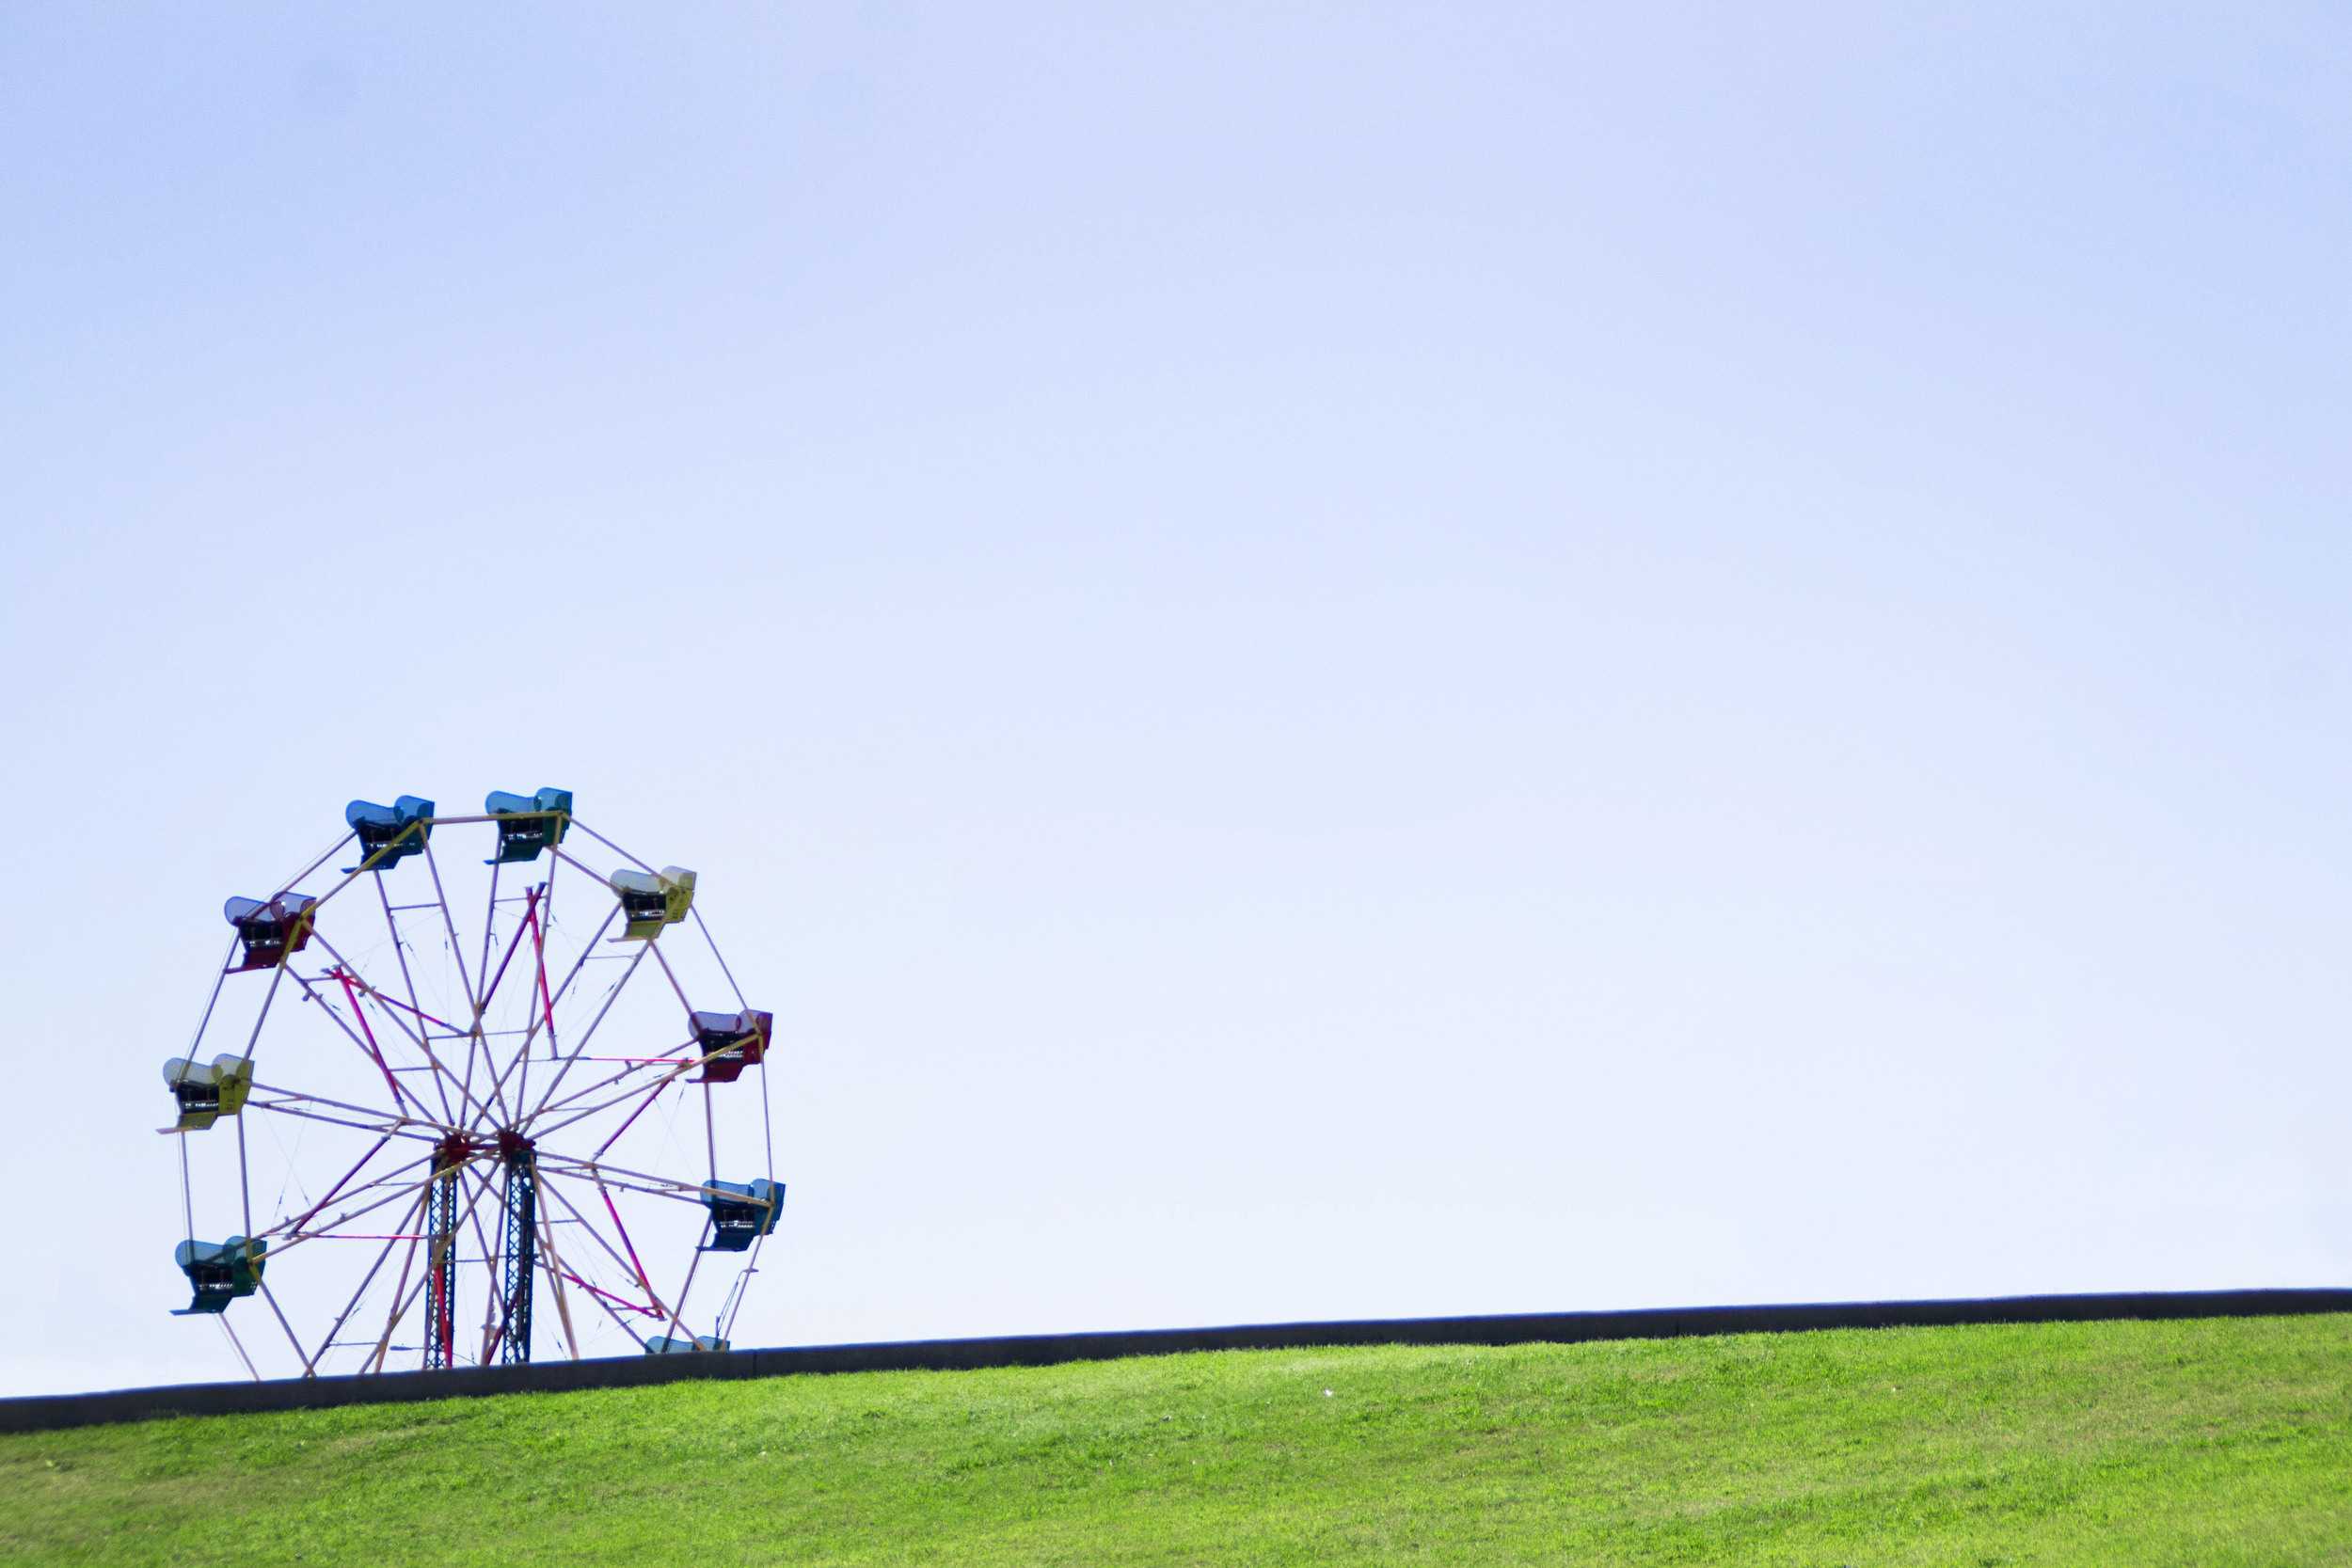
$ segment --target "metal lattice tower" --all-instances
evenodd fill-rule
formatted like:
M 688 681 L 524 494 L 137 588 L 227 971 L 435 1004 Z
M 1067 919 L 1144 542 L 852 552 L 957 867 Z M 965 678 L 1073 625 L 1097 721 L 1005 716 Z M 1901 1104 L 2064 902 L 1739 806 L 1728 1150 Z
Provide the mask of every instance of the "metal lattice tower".
M 427 1370 L 453 1367 L 454 1312 L 459 1175 L 468 1154 L 463 1138 L 446 1140 L 437 1150 L 434 1179 L 428 1192 L 426 1232 L 430 1249 L 427 1264 L 427 1305 L 423 1366 Z
M 532 1284 L 536 1242 L 536 1174 L 533 1151 L 530 1141 L 508 1135 L 501 1138 L 504 1175 L 501 1243 L 501 1274 L 504 1328 L 500 1339 L 499 1359 L 503 1363 L 527 1363 L 531 1360 Z

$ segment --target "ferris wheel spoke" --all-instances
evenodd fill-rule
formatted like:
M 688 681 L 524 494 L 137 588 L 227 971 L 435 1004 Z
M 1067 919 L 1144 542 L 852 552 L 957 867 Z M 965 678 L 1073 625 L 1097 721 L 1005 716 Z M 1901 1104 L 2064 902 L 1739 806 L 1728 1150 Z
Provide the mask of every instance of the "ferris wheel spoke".
M 704 1206 L 702 1197 L 691 1195 L 707 1190 L 688 1186 L 684 1184 L 650 1186 L 632 1180 L 619 1178 L 607 1171 L 606 1183 L 613 1190 L 635 1193 L 643 1196 L 668 1199 L 700 1208 Z
M 681 1057 L 678 1053 L 691 1048 L 689 1041 L 649 1057 L 601 1058 L 577 1051 L 567 1060 L 567 1065 L 582 1060 L 624 1062 L 619 1070 L 586 1085 L 561 1101 L 533 1111 L 532 1119 L 577 1105 L 581 1101 L 621 1085 L 639 1074 L 656 1069 L 663 1069 L 661 1077 L 649 1085 L 642 1082 L 622 1090 L 619 1094 L 586 1110 L 579 1112 L 541 1132 L 543 1136 L 667 1085 L 680 1072 L 695 1066 L 694 1060 Z
M 591 1300 L 603 1309 L 615 1324 L 636 1338 L 638 1329 L 620 1314 L 625 1310 L 642 1314 L 658 1322 L 666 1321 L 667 1313 L 642 1307 L 614 1292 L 609 1291 L 564 1268 L 562 1277 L 583 1291 Z
M 641 1329 L 621 1315 L 624 1309 L 643 1313 L 658 1321 L 666 1321 L 666 1312 L 656 1312 L 637 1306 L 574 1275 L 571 1280 L 588 1293 L 589 1298 L 635 1343 L 642 1344 Z
M 524 923 L 518 926 L 497 973 L 476 1009 L 476 1031 L 480 1030 L 481 1020 L 520 945 L 527 929 L 536 935 L 535 908 L 540 890 L 534 887 L 528 893 Z M 536 1033 L 539 1024 L 535 1019 L 524 1032 L 523 1043 L 493 1081 L 491 1093 L 504 1104 L 503 1089 L 509 1078 L 521 1067 L 527 1072 L 530 1044 Z M 540 990 L 545 991 L 544 960 L 538 964 Z M 518 1106 L 523 1097 L 519 1085 L 515 1099 Z
M 568 1060 L 620 1060 L 632 1065 L 555 1104 L 542 1106 L 532 1117 L 564 1108 L 602 1089 L 621 1083 L 634 1072 L 649 1067 L 667 1067 L 669 1070 L 657 1082 L 649 1085 L 634 1085 L 612 1099 L 570 1117 L 545 1131 L 541 1135 L 548 1135 L 644 1095 L 652 1096 L 679 1079 L 683 1073 L 701 1068 L 737 1049 L 733 1041 L 725 1042 L 698 1056 L 679 1056 L 679 1053 L 691 1050 L 698 1041 L 689 1040 L 657 1056 L 622 1058 L 594 1057 L 577 1052 Z M 709 1095 L 706 1083 L 706 1101 Z
M 295 980 L 309 1000 L 317 1005 L 353 1044 L 376 1067 L 393 1096 L 393 1114 L 406 1119 L 401 1106 L 405 1100 L 420 1113 L 419 1120 L 433 1121 L 430 1111 L 402 1087 L 372 1040 L 372 1030 L 366 1038 L 346 1022 L 328 997 L 322 993 L 309 978 L 295 973 Z M 285 966 L 278 973 L 291 973 L 291 966 Z M 348 994 L 350 982 L 342 980 Z M 338 969 L 338 977 L 350 972 Z M 362 1029 L 367 1028 L 363 1016 L 360 1021 Z
M 317 1351 L 306 1363 L 306 1369 L 313 1370 L 334 1345 L 336 1337 L 352 1315 L 395 1249 L 405 1240 L 413 1251 L 417 1237 L 412 1234 L 391 1236 L 363 1276 L 346 1306 L 330 1325 Z M 400 1230 L 408 1231 L 422 1210 L 426 1197 L 426 1189 L 421 1186 L 400 1223 Z
M 373 876 L 389 937 L 391 942 L 408 997 L 408 1012 L 421 1017 L 414 976 L 408 959 L 407 945 L 402 939 L 382 874 L 380 870 Z M 437 1084 L 437 1091 L 442 1102 L 445 1118 L 453 1120 L 446 1085 Z M 434 1055 L 425 1040 L 419 1037 L 418 1043 L 429 1062 Z M 388 1006 L 387 1016 L 395 1016 Z
M 544 1215 L 539 1215 L 533 1227 L 533 1239 L 538 1264 L 549 1276 L 554 1291 L 559 1322 L 570 1358 L 575 1361 L 580 1359 L 579 1348 L 570 1315 L 564 1283 L 567 1278 L 578 1278 L 563 1266 Z M 580 1280 L 581 1287 L 593 1294 L 595 1288 Z
M 335 976 L 342 986 L 354 1018 L 363 1035 L 366 1053 L 375 1064 L 393 1096 L 395 1106 L 405 1100 L 425 1119 L 430 1119 L 431 1112 L 419 1098 L 402 1085 L 392 1071 L 377 1041 L 361 1003 L 361 994 L 355 977 L 349 971 L 338 969 Z
M 383 1013 L 416 1047 L 425 1066 L 434 1071 L 436 1091 L 442 1103 L 443 1120 L 454 1126 L 456 1119 L 448 1099 L 448 1086 L 459 1082 L 433 1050 L 427 1034 L 400 1016 L 404 1006 L 369 981 L 357 968 L 321 937 L 321 944 L 336 961 L 337 969 L 331 975 L 343 984 L 354 1013 L 367 1036 L 363 1042 L 346 1027 L 345 1032 L 375 1059 L 398 1099 L 405 1097 L 428 1121 L 431 1112 L 414 1093 L 406 1091 L 392 1077 L 392 1069 L 384 1062 L 372 1028 L 367 1025 L 365 1011 L 350 994 L 355 987 L 358 993 L 376 1003 Z M 410 1005 L 404 1008 L 426 1025 L 442 1022 Z M 313 1001 L 321 1000 L 305 983 L 306 991 Z M 327 1010 L 341 1024 L 342 1019 L 329 1006 Z M 403 973 L 406 974 L 405 954 L 402 955 Z M 442 1024 L 453 1036 L 457 1032 Z M 400 945 L 394 933 L 396 952 Z
M 564 1001 L 603 936 L 618 913 L 617 908 L 608 913 L 580 953 L 561 985 L 555 988 L 550 997 L 547 990 L 543 953 L 539 978 L 544 1007 L 543 1016 L 534 1016 L 526 1030 L 517 1055 L 518 1060 L 527 1058 L 532 1046 L 541 1029 L 543 1017 L 552 1053 L 557 1045 L 553 1014 L 554 1006 Z M 581 1059 L 596 1059 L 584 1057 L 587 1039 L 594 1035 L 596 1028 L 617 997 L 619 988 L 628 979 L 628 971 L 625 973 L 608 996 L 596 1020 L 592 1022 L 580 1046 L 569 1055 L 561 1058 L 564 1064 L 544 1092 L 539 1105 L 524 1115 L 520 1124 L 526 1126 L 548 1108 L 547 1101 L 550 1100 L 573 1063 Z M 528 1098 L 523 1088 L 518 1087 L 516 1098 L 518 1103 Z M 549 887 L 554 879 L 550 875 Z
M 423 854 L 435 890 L 437 905 L 448 938 L 451 956 L 457 966 L 463 993 L 469 998 L 473 993 L 470 978 L 465 965 L 463 949 L 449 905 L 445 890 L 437 870 L 437 862 L 428 838 L 424 846 Z
M 549 1180 L 545 1189 L 571 1216 L 614 1262 L 631 1275 L 636 1284 L 653 1305 L 652 1308 L 638 1307 L 631 1304 L 631 1309 L 658 1317 L 667 1314 L 644 1267 L 616 1206 L 599 1180 L 595 1183 L 628 1255 L 625 1259 L 587 1217 L 553 1182 L 554 1172 L 543 1172 Z M 576 1174 L 563 1173 L 565 1180 L 580 1180 Z
M 518 923 L 501 958 L 497 973 L 489 977 L 481 997 L 472 1000 L 477 1023 L 486 1012 L 526 934 L 533 927 L 533 914 L 543 888 L 535 885 L 525 891 L 526 909 L 524 919 Z M 484 960 L 485 974 L 492 934 L 485 930 Z M 493 866 L 494 882 L 497 869 Z
M 422 1067 L 434 1075 L 432 1081 L 442 1108 L 444 1124 L 454 1127 L 463 1121 L 450 1099 L 451 1089 L 457 1089 L 460 1101 L 486 1117 L 488 1110 L 473 1100 L 457 1075 L 432 1047 L 429 1037 L 420 1042 Z M 362 990 L 385 1010 L 387 1017 L 397 1017 L 392 1010 L 401 1005 L 382 992 L 368 989 L 362 979 Z M 451 1031 L 449 1037 L 465 1037 L 455 1031 Z M 394 1070 L 416 1070 L 413 1067 Z M 437 1022 L 421 1014 L 428 1022 Z
M 507 1104 L 501 1089 L 502 1080 L 502 1076 L 490 1079 L 487 1087 L 488 1108 L 484 1114 L 497 1123 L 512 1123 L 515 1119 L 515 1113 Z M 485 1063 L 494 1064 L 496 1057 L 478 1017 L 468 1037 L 469 1082 L 472 1076 L 472 1065 L 477 1047 Z M 469 1087 L 466 1096 L 469 1101 L 478 1104 L 483 1103 L 473 1096 Z
M 426 1269 L 405 1301 L 396 1300 L 379 1340 L 374 1359 L 379 1370 L 396 1325 L 436 1275 L 437 1258 L 428 1253 Z M 459 1229 L 470 1224 L 487 1258 L 487 1242 L 483 1238 L 477 1214 L 478 1206 L 486 1186 L 474 1177 L 476 1190 L 446 1234 L 446 1240 L 438 1234 L 425 1238 L 437 1246 L 456 1247 Z M 461 1166 L 467 1177 L 471 1177 L 470 1170 Z M 495 1259 L 489 1259 L 491 1268 L 495 1271 Z
M 502 865 L 495 860 L 491 865 L 488 896 L 483 930 L 483 946 L 478 972 L 486 975 L 488 972 L 489 953 L 494 940 L 499 881 Z M 485 981 L 485 990 L 481 998 L 473 1003 L 477 1022 L 486 1007 L 489 992 L 495 990 L 496 981 Z
M 452 1038 L 465 1038 L 467 1031 L 438 1017 L 391 996 L 370 985 L 354 971 L 355 975 L 373 999 L 392 1012 L 405 1012 L 423 1024 L 437 1027 Z M 415 1031 L 410 1037 L 429 1041 L 432 1037 L 429 1031 Z
M 298 1109 L 287 1102 L 253 1101 L 246 1107 L 306 1120 L 322 1122 L 370 1133 L 389 1133 L 392 1136 L 428 1143 L 437 1143 L 439 1135 L 416 1131 L 405 1118 L 399 1118 L 389 1128 L 379 1123 L 365 1123 Z
M 614 1292 L 604 1290 L 573 1272 L 567 1277 L 589 1292 L 620 1327 L 636 1338 L 638 1330 L 618 1315 L 622 1309 L 660 1321 L 667 1321 L 670 1313 L 660 1305 L 659 1295 L 641 1277 L 638 1282 L 644 1286 L 647 1298 L 655 1304 L 650 1307 L 638 1305 Z M 550 1185 L 543 1189 L 555 1198 L 590 1237 L 597 1243 L 621 1267 L 628 1267 L 589 1220 L 559 1191 Z
M 424 847 L 424 857 L 435 891 L 435 901 L 442 919 L 449 944 L 448 951 L 456 967 L 462 993 L 469 999 L 473 994 L 472 983 L 466 968 L 463 949 L 449 906 L 445 889 L 428 838 Z M 476 1050 L 482 1043 L 478 1018 L 471 1029 L 464 1032 L 467 1039 L 467 1058 L 463 1080 L 467 1098 L 470 1100 L 470 1087 L 474 1072 Z
M 530 1051 L 541 1021 L 545 1022 L 550 1055 L 561 1053 L 553 1014 L 553 1001 L 548 982 L 546 958 L 547 925 L 539 913 L 527 906 L 525 918 L 532 929 L 533 947 L 533 967 L 540 1007 L 532 1018 L 516 1058 L 521 1069 L 515 1098 L 518 1105 L 529 1102 Z M 552 866 L 543 891 L 547 901 L 542 911 L 550 922 L 555 878 Z
M 430 1118 L 421 1121 L 397 1111 L 387 1113 L 379 1108 L 366 1107 L 258 1082 L 252 1086 L 256 1093 L 279 1096 L 275 1100 L 249 1099 L 246 1107 L 326 1121 L 369 1132 L 432 1140 L 432 1135 L 411 1130 L 418 1127 L 441 1127 L 440 1123 Z M 322 1104 L 376 1119 L 364 1122 L 348 1121 L 294 1108 L 305 1104 Z
M 543 1152 L 540 1159 L 574 1166 L 601 1181 L 610 1181 L 612 1186 L 651 1196 L 668 1197 L 700 1205 L 707 1196 L 731 1197 L 736 1196 L 709 1184 L 687 1181 L 615 1166 L 604 1163 Z
M 346 1184 L 390 1142 L 390 1134 L 387 1132 L 360 1157 L 328 1191 L 327 1195 L 302 1214 L 285 1225 L 284 1229 L 291 1234 L 300 1232 L 303 1226 L 322 1212 L 342 1194 Z M 401 1169 L 412 1168 L 421 1159 Z
M 594 957 L 596 947 L 619 912 L 617 907 L 609 912 L 584 946 L 562 984 L 554 989 L 553 995 L 546 1001 L 546 1026 L 552 1036 L 553 1026 L 552 1016 L 553 1008 L 564 1001 L 590 958 Z M 523 1049 L 528 1050 L 539 1028 L 539 1021 L 535 1019 L 526 1033 Z
M 374 1369 L 381 1372 L 394 1329 L 423 1292 L 432 1276 L 430 1267 L 404 1295 L 396 1290 L 393 1304 L 372 1356 Z
M 487 1008 L 521 944 L 528 925 L 518 923 L 513 941 L 509 943 L 495 976 L 490 977 L 482 995 L 472 1002 L 473 1013 L 469 1040 L 469 1079 L 477 1042 L 493 1066 L 498 1058 L 490 1048 L 483 1026 Z M 528 1060 L 529 1034 L 523 1045 L 489 1083 L 489 1098 L 498 1107 L 499 1119 L 511 1123 L 517 1119 L 517 1112 L 507 1104 L 504 1085 L 518 1065 Z M 527 892 L 527 914 L 534 907 L 540 890 L 534 887 Z M 485 961 L 486 966 L 489 941 L 485 934 Z
M 348 1212 L 339 1215 L 321 1229 L 305 1231 L 304 1227 L 325 1211 L 338 1195 L 347 1201 L 394 1183 L 406 1173 L 430 1164 L 436 1156 L 427 1154 L 403 1163 L 340 1195 L 333 1193 L 294 1220 L 262 1233 L 269 1236 L 282 1230 L 291 1237 L 333 1235 L 340 1227 L 370 1211 Z M 383 1146 L 379 1144 L 342 1179 L 346 1182 L 371 1161 Z M 421 1182 L 405 1186 L 400 1190 L 406 1191 Z
M 558 1072 L 542 1096 L 541 1103 L 522 1119 L 526 1125 L 547 1112 L 554 1095 L 575 1061 L 581 1057 L 630 979 L 642 964 L 646 949 L 641 949 L 631 959 L 620 977 L 608 992 L 596 1016 L 574 1048 L 573 1057 Z M 584 953 L 580 963 L 587 959 Z M 612 922 L 609 915 L 605 926 Z M 599 927 L 599 937 L 604 927 Z
M 407 1281 L 414 1263 L 418 1245 L 425 1238 L 421 1234 L 411 1236 L 405 1253 L 401 1272 L 392 1291 L 395 1312 L 407 1288 Z M 380 1371 L 389 1337 L 389 1325 L 371 1354 L 361 1363 L 361 1371 Z
M 424 1066 L 435 1073 L 446 1112 L 448 1087 L 456 1087 L 461 1101 L 485 1119 L 492 1116 L 491 1109 L 471 1094 L 469 1086 L 458 1077 L 431 1047 L 429 1040 L 419 1039 Z M 355 985 L 360 993 L 388 1009 L 386 1017 L 395 1016 L 390 1010 L 404 1006 L 373 986 L 354 969 L 338 963 L 351 985 Z M 380 1053 L 370 1053 L 399 1097 L 405 1099 L 421 1113 L 419 1119 L 428 1124 L 436 1122 L 429 1110 L 411 1091 L 405 1091 L 393 1076 L 391 1069 L 381 1062 Z M 312 999 L 321 1003 L 349 1038 L 364 1052 L 369 1052 L 373 1033 L 369 1031 L 369 1038 L 364 1040 L 347 1025 L 330 1003 L 313 993 Z M 420 1012 L 416 1015 L 428 1024 L 443 1022 L 430 1015 Z M 453 1126 L 457 1125 L 457 1117 L 448 1114 L 439 1124 Z M 470 1037 L 461 1037 L 460 1032 L 445 1024 L 452 1037 L 469 1037 L 471 1051 Z M 308 983 L 297 974 L 297 982 L 308 988 Z M 361 1014 L 361 1024 L 365 1028 L 365 1019 Z M 355 1015 L 361 1011 L 355 1006 Z
M 662 1091 L 678 1081 L 684 1069 L 682 1064 L 645 1092 L 641 1101 L 621 1123 L 592 1153 L 591 1160 L 598 1159 L 649 1109 L 658 1101 Z M 596 1115 L 597 1111 L 590 1111 L 571 1119 L 576 1122 Z
M 429 1186 L 430 1177 L 397 1188 L 373 1202 L 338 1214 L 323 1227 L 291 1234 L 282 1246 L 277 1248 L 268 1255 L 274 1259 L 312 1241 L 346 1239 L 337 1234 L 342 1227 Z M 354 1197 L 381 1184 L 370 1183 L 347 1196 Z M 277 1233 L 274 1229 L 264 1235 Z
M 335 970 L 329 972 L 329 977 L 347 974 L 364 994 L 381 999 L 382 994 L 379 990 L 361 974 L 357 964 L 350 961 L 322 935 L 314 933 L 313 938 L 335 962 Z M 387 1017 L 402 1034 L 421 1050 L 424 1049 L 423 1036 L 394 1009 L 387 1008 Z
M 424 1292 L 435 1273 L 429 1257 L 427 1269 L 404 1295 L 397 1290 L 393 1304 L 372 1357 L 375 1369 L 380 1371 L 389 1350 L 391 1337 L 400 1322 L 404 1320 L 408 1310 Z M 456 1244 L 453 1230 L 446 1244 L 452 1246 Z M 409 1262 L 413 1262 L 416 1243 L 412 1242 Z M 471 1217 L 472 1210 L 470 1202 L 465 1216 Z M 404 1264 L 404 1281 L 407 1267 Z
M 490 1106 L 473 1095 L 469 1087 L 447 1064 L 436 1055 L 428 1063 L 445 1086 L 456 1089 L 461 1104 L 481 1121 L 487 1122 L 499 1119 Z M 460 1125 L 461 1117 L 452 1117 L 448 1124 L 453 1127 Z

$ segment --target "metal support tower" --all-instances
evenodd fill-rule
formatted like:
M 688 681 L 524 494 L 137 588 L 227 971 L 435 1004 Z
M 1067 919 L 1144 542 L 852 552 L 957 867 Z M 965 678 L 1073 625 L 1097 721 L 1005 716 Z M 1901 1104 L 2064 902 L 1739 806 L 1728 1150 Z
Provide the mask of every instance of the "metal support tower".
M 528 1363 L 531 1359 L 532 1282 L 535 1265 L 536 1233 L 536 1183 L 534 1156 L 531 1141 L 508 1132 L 501 1140 L 504 1175 L 501 1248 L 501 1284 L 504 1324 L 499 1354 L 501 1363 Z
M 457 1240 L 459 1174 L 469 1152 L 463 1138 L 451 1138 L 437 1148 L 434 1178 L 428 1191 L 426 1231 L 428 1244 L 424 1367 L 427 1370 L 453 1367 L 455 1273 Z

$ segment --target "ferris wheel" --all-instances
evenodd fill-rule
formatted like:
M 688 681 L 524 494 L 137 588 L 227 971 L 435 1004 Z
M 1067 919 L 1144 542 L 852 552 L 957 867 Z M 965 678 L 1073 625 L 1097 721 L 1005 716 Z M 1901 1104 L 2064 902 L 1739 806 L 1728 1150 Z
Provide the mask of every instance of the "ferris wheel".
M 173 1256 L 193 1294 L 180 1314 L 213 1317 L 256 1378 L 267 1363 L 303 1376 L 530 1362 L 537 1325 L 569 1356 L 723 1352 L 786 1197 L 775 1175 L 767 1070 L 773 1016 L 746 1001 L 695 903 L 696 873 L 643 862 L 574 817 L 570 792 L 548 787 L 529 796 L 492 791 L 479 815 L 437 816 L 430 800 L 350 803 L 343 838 L 266 895 L 230 897 L 224 911 L 232 935 L 187 1053 L 164 1064 L 181 1169 L 185 1236 Z

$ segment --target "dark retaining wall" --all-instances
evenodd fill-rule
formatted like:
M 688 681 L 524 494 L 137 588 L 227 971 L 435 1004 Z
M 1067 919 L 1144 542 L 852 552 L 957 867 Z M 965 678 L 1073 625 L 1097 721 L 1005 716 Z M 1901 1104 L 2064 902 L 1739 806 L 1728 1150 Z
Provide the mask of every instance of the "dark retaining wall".
M 1498 1345 L 1836 1328 L 2238 1317 L 2352 1311 L 2352 1289 L 2299 1289 L 2027 1296 L 1974 1300 L 1717 1307 L 1295 1323 L 837 1345 L 542 1363 L 439 1371 L 192 1385 L 0 1400 L 0 1433 L 168 1417 L 262 1412 L 528 1391 L 548 1392 L 664 1383 L 693 1378 L 742 1378 L 876 1370 L 951 1370 L 1039 1365 L 1187 1352 L 1375 1344 Z

